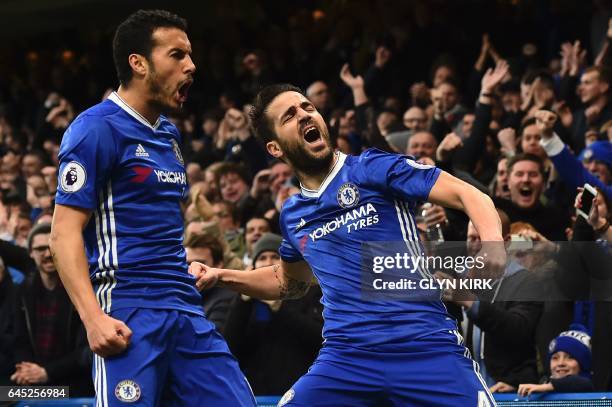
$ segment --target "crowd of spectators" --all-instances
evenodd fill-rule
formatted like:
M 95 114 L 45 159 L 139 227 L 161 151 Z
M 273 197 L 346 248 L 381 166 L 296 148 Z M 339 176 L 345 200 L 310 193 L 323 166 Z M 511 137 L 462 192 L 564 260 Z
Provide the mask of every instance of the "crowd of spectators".
M 185 112 L 169 114 L 181 132 L 190 194 L 184 206 L 186 259 L 217 267 L 244 269 L 279 263 L 279 214 L 284 201 L 301 190 L 288 164 L 270 159 L 249 130 L 248 103 L 261 86 L 284 80 L 299 84 L 327 122 L 336 148 L 346 154 L 358 154 L 368 148 L 411 155 L 424 164 L 435 164 L 493 197 L 508 240 L 528 241 L 547 249 L 546 261 L 528 256 L 515 259 L 504 275 L 504 284 L 493 299 L 448 299 L 449 310 L 457 318 L 473 356 L 480 362 L 488 384 L 498 392 L 612 390 L 612 355 L 608 340 L 612 332 L 609 284 L 612 274 L 609 244 L 612 239 L 612 107 L 611 78 L 612 6 L 594 1 L 589 44 L 570 35 L 551 36 L 542 48 L 536 42 L 504 41 L 507 55 L 501 54 L 490 35 L 481 33 L 478 43 L 450 37 L 455 31 L 443 31 L 453 45 L 474 50 L 476 58 L 467 64 L 464 57 L 472 52 L 412 54 L 420 36 L 436 37 L 435 11 L 424 2 L 384 7 L 377 1 L 370 11 L 360 2 L 353 8 L 333 2 L 329 9 L 301 8 L 271 17 L 273 23 L 257 35 L 257 48 L 229 23 L 223 30 L 225 40 L 203 47 L 201 36 L 194 35 L 194 57 L 203 78 Z M 59 280 L 47 247 L 57 181 L 57 156 L 63 132 L 81 110 L 107 96 L 114 83 L 107 80 L 112 60 L 102 61 L 100 53 L 65 49 L 54 65 L 45 67 L 41 51 L 34 49 L 24 54 L 21 73 L 0 78 L 0 384 L 70 384 L 72 395 L 92 395 L 92 387 L 87 375 L 92 362 L 83 328 Z M 311 365 L 321 345 L 321 290 L 316 286 L 300 301 L 258 301 L 218 287 L 202 292 L 203 308 L 227 341 L 257 394 L 282 394 Z M 426 203 L 418 209 L 418 226 L 424 239 L 477 242 L 479 235 L 463 213 Z M 534 278 L 547 292 L 554 283 L 562 294 L 517 300 L 513 294 Z M 576 209 L 583 206 L 581 187 L 587 182 L 599 192 L 586 216 L 576 216 Z M 584 381 L 560 380 L 569 375 L 579 375 Z M 591 245 L 571 246 L 563 243 L 591 241 Z M 411 65 L 428 68 L 426 77 Z M 576 340 L 563 348 L 564 338 Z

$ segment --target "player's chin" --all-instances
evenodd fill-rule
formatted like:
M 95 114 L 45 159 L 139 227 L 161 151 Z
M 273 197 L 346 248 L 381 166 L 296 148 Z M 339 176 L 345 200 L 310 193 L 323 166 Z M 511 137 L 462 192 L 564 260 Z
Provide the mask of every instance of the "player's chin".
M 184 103 L 180 99 L 176 98 L 172 98 L 167 105 L 167 108 L 171 111 L 178 111 L 182 110 Z

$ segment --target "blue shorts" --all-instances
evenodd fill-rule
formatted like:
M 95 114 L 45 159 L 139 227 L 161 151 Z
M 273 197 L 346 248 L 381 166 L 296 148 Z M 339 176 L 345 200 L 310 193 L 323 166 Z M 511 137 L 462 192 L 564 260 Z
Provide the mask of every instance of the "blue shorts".
M 123 321 L 133 332 L 130 345 L 125 352 L 115 356 L 104 358 L 94 355 L 93 379 L 96 392 L 96 406 L 194 406 L 198 405 L 215 406 L 257 406 L 249 385 L 223 338 L 216 331 L 213 324 L 201 316 L 174 310 L 150 309 L 120 309 L 111 313 L 112 317 Z
M 337 346 L 324 346 L 313 365 L 281 399 L 278 406 L 349 406 L 353 407 L 364 406 L 434 406 L 491 407 L 496 405 L 479 372 L 477 363 L 472 360 L 467 349 L 462 344 L 462 338 L 457 331 L 443 331 L 415 341 L 406 345 L 402 351 L 384 352 Z

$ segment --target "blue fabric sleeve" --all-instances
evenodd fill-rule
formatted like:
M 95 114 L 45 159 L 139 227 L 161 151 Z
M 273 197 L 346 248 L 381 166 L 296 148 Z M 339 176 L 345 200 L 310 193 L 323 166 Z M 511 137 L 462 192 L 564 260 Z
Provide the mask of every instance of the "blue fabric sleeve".
M 279 251 L 280 256 L 283 261 L 291 263 L 304 260 L 301 252 L 296 248 L 293 245 L 290 241 L 288 236 L 286 221 L 283 215 L 282 211 L 279 220 L 280 228 L 282 236 L 283 237 Z
M 410 156 L 388 153 L 375 149 L 370 149 L 363 153 L 359 158 L 361 174 L 365 181 L 368 185 L 383 192 L 390 191 L 394 196 L 404 200 L 427 201 L 429 194 L 440 174 L 442 171 L 434 166 L 419 164 Z
M 559 154 L 549 157 L 563 180 L 572 188 L 581 187 L 586 183 L 601 188 L 610 199 L 612 199 L 612 186 L 603 184 L 599 179 L 589 172 L 569 150 L 565 145 L 563 149 Z
M 281 259 L 286 262 L 292 263 L 304 260 L 300 252 L 294 248 L 291 244 L 287 239 L 283 238 L 279 251 Z
M 73 206 L 89 209 L 93 209 L 97 207 L 99 191 L 106 185 L 117 157 L 116 143 L 112 131 L 103 118 L 85 115 L 78 118 L 71 124 L 64 134 L 60 148 L 59 157 L 58 186 L 56 196 L 56 203 L 64 205 Z

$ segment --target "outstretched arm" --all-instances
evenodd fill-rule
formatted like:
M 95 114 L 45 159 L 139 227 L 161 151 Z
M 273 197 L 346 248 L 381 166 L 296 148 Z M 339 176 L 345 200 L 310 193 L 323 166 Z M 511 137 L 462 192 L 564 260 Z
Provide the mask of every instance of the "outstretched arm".
M 281 260 L 281 264 L 263 267 L 253 270 L 240 270 L 218 269 L 209 267 L 200 263 L 192 262 L 188 271 L 197 278 L 196 287 L 201 290 L 220 284 L 233 290 L 251 297 L 265 300 L 288 299 L 300 298 L 305 295 L 311 285 L 315 281 L 309 266 L 305 261 L 290 263 Z

